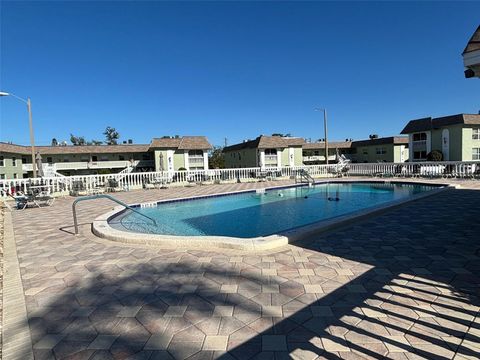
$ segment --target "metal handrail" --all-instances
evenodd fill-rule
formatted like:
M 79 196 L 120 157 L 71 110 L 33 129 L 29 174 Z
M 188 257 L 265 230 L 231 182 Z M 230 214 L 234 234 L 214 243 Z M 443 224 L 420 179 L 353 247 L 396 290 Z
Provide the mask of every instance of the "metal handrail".
M 81 201 L 98 199 L 99 198 L 105 198 L 113 201 L 138 214 L 150 220 L 154 223 L 155 227 L 157 225 L 156 220 L 142 213 L 128 205 L 117 199 L 112 196 L 104 194 L 98 194 L 96 195 L 84 196 L 76 199 L 73 203 L 72 206 L 72 211 L 74 223 L 75 233 L 76 236 L 78 233 L 78 225 L 76 213 L 76 204 Z

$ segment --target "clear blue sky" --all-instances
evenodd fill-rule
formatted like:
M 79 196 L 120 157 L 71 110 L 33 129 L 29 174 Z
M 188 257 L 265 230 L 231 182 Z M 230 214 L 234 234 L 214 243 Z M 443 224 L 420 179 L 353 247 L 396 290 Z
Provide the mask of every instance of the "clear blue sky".
M 152 137 L 166 135 L 207 135 L 213 144 L 222 144 L 225 136 L 230 144 L 262 134 L 280 132 L 316 139 L 324 136 L 321 114 L 313 111 L 316 106 L 326 107 L 329 112 L 330 139 L 363 138 L 374 132 L 382 136 L 398 134 L 409 119 L 458 113 L 477 113 L 480 109 L 480 80 L 463 78 L 462 50 L 480 21 L 480 2 L 359 3 L 337 2 L 42 2 L 9 2 L 1 1 L 1 61 L 0 88 L 23 97 L 31 96 L 37 144 L 49 144 L 52 137 L 68 141 L 70 132 L 90 138 L 104 138 L 101 134 L 107 125 L 116 127 L 124 139 L 133 138 L 136 143 L 148 142 Z M 27 115 L 23 104 L 11 98 L 2 97 L 0 101 L 0 140 L 25 144 L 29 142 Z

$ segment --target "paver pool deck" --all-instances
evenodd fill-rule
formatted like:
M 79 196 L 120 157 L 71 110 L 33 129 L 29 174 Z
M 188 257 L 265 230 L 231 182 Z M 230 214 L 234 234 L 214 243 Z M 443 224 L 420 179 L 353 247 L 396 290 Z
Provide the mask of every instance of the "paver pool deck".
M 106 199 L 78 204 L 81 235 L 73 236 L 71 208 L 73 198 L 58 199 L 52 207 L 11 212 L 6 216 L 5 245 L 4 335 L 3 354 L 5 359 L 149 359 L 318 359 L 479 359 L 480 353 L 480 183 L 464 181 L 462 189 L 454 189 L 409 203 L 381 214 L 273 251 L 263 252 L 176 250 L 121 244 L 95 237 L 90 231 L 89 222 L 113 207 Z M 230 184 L 129 192 L 114 194 L 120 199 L 130 203 L 271 186 L 289 182 Z

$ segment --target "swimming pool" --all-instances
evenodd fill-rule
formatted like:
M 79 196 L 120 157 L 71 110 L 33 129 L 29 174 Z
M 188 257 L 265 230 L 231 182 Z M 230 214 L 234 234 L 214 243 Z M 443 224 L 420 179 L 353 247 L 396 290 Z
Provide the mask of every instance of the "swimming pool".
M 195 237 L 204 236 L 243 238 L 265 237 L 349 214 L 404 200 L 429 191 L 439 187 L 429 185 L 398 183 L 360 183 L 346 182 L 344 183 L 328 183 L 318 184 L 312 187 L 301 186 L 267 189 L 263 192 L 251 191 L 233 194 L 225 194 L 193 199 L 186 199 L 154 203 L 146 207 L 139 206 L 136 210 L 156 220 L 156 226 L 136 213 L 126 210 L 108 218 L 108 225 L 114 229 L 125 232 Z

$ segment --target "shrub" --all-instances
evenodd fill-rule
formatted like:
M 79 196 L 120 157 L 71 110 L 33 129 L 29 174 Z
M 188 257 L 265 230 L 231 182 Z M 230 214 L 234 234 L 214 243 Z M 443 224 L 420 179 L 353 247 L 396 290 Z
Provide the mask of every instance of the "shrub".
M 441 151 L 437 150 L 432 150 L 427 156 L 427 160 L 430 161 L 442 161 L 443 159 L 443 154 Z

